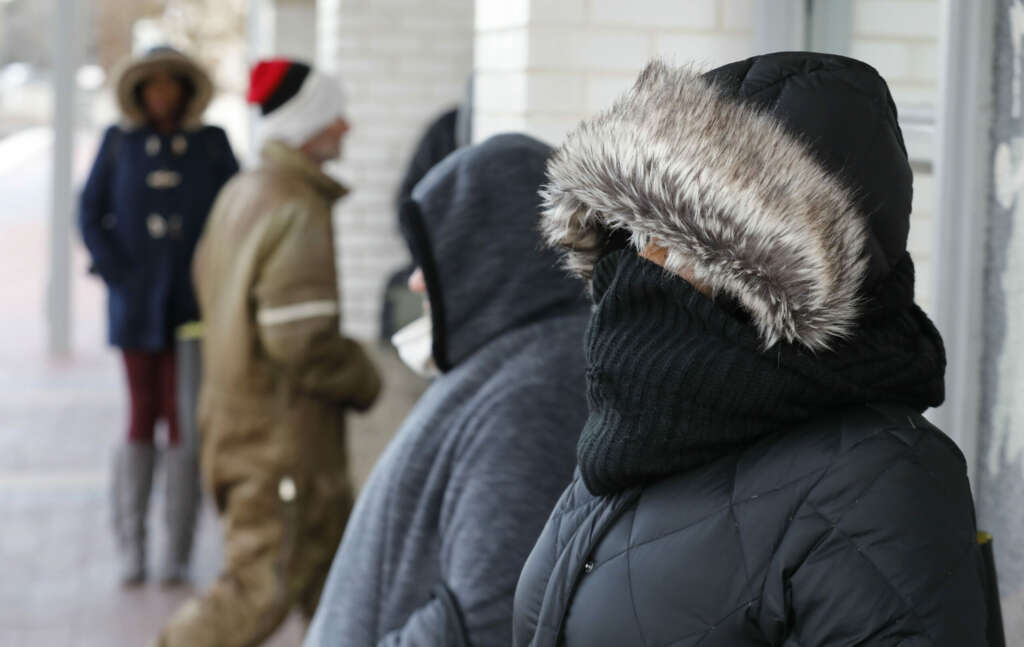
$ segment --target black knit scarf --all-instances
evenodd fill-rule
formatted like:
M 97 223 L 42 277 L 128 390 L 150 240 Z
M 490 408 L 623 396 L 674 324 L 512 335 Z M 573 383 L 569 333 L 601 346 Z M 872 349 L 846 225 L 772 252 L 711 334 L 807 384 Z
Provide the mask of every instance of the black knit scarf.
M 794 344 L 780 344 L 764 352 L 754 330 L 737 308 L 707 298 L 684 281 L 625 249 L 608 254 L 595 267 L 593 285 L 596 304 L 586 336 L 589 417 L 579 441 L 578 458 L 586 486 L 597 495 L 608 494 L 705 464 L 769 434 L 779 432 L 826 411 L 862 403 L 904 403 L 920 411 L 943 402 L 945 357 L 940 334 L 913 301 L 913 266 L 908 255 L 867 298 L 867 308 L 855 337 L 837 345 L 833 351 L 815 354 Z

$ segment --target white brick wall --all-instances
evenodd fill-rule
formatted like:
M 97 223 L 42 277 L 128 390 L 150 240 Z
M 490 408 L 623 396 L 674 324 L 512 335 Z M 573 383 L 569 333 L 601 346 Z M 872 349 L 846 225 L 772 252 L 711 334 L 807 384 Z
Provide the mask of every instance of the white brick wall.
M 518 26 L 525 26 L 529 20 L 530 10 L 530 0 L 481 0 L 476 3 L 475 26 L 477 31 L 486 31 L 494 29 L 505 29 Z
M 682 2 L 675 0 L 630 0 L 626 2 L 619 0 L 591 0 L 589 17 L 594 23 L 621 26 L 631 25 L 655 29 L 674 28 L 700 30 L 716 30 L 719 25 L 719 0 L 689 0 Z
M 898 105 L 933 105 L 937 99 L 938 45 L 940 0 L 854 0 L 852 22 L 852 55 L 876 67 L 889 83 Z
M 380 299 L 387 276 L 409 259 L 407 251 L 397 232 L 393 198 L 413 147 L 424 127 L 436 116 L 461 100 L 473 63 L 474 35 L 474 0 L 318 0 L 318 65 L 343 77 L 349 97 L 348 116 L 353 128 L 346 140 L 344 160 L 336 170 L 353 191 L 338 207 L 335 220 L 345 331 L 362 339 L 377 336 Z M 493 4 L 501 8 L 516 4 L 502 0 Z
M 644 62 L 653 56 L 662 56 L 678 62 L 695 62 L 705 68 L 751 55 L 753 0 L 550 0 L 478 0 L 476 70 L 481 86 L 476 95 L 482 101 L 480 117 L 486 126 L 476 131 L 480 137 L 502 129 L 500 116 L 517 123 L 526 115 L 527 128 L 536 117 L 553 117 L 549 99 L 521 79 L 498 75 L 511 72 L 574 76 L 583 84 L 583 104 L 566 104 L 558 112 L 583 117 L 604 106 L 633 78 Z M 887 78 L 899 106 L 933 105 L 937 91 L 939 0 L 854 0 L 850 19 L 852 55 L 874 65 Z M 486 100 L 491 89 L 508 81 L 514 85 L 503 97 Z
M 908 38 L 935 39 L 939 30 L 938 0 L 854 0 L 853 32 L 900 38 Z
M 752 30 L 753 26 L 753 4 L 754 0 L 725 0 L 722 4 L 722 12 L 723 19 L 722 26 L 726 31 L 735 32 L 748 32 Z
M 581 119 L 605 107 L 633 81 L 645 62 L 657 55 L 680 63 L 694 61 L 706 68 L 753 54 L 750 13 L 752 0 L 511 0 L 477 0 L 476 105 L 474 133 L 477 140 L 498 132 L 522 130 L 555 144 Z

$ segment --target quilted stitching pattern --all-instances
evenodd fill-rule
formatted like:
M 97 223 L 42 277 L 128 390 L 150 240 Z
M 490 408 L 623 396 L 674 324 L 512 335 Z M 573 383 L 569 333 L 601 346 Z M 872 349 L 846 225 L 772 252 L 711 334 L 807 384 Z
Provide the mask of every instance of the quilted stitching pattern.
M 607 528 L 593 553 L 579 558 L 595 562 L 587 573 L 582 568 L 566 606 L 562 638 L 568 647 L 633 644 L 647 647 L 860 644 L 910 647 L 979 644 L 964 636 L 981 636 L 981 607 L 972 607 L 972 587 L 977 584 L 976 552 L 972 543 L 973 514 L 961 456 L 951 450 L 950 441 L 914 413 L 881 408 L 874 411 L 865 410 L 766 442 L 706 467 L 647 487 L 636 502 Z M 553 515 L 561 547 L 572 541 L 578 519 L 604 500 L 588 495 L 577 480 Z M 868 625 L 878 617 L 887 620 L 874 627 Z M 951 600 L 961 605 L 951 615 Z

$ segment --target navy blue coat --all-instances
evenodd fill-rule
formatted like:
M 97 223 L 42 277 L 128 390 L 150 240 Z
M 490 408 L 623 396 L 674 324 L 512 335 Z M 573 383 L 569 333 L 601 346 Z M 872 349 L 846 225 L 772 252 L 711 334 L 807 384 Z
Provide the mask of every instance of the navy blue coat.
M 239 168 L 223 129 L 210 126 L 165 135 L 148 128 L 126 130 L 113 126 L 107 130 L 81 197 L 80 224 L 83 238 L 92 258 L 92 272 L 98 274 L 109 288 L 109 338 L 112 345 L 131 350 L 157 351 L 171 348 L 174 328 L 199 317 L 190 272 L 192 256 L 213 203 L 221 187 Z

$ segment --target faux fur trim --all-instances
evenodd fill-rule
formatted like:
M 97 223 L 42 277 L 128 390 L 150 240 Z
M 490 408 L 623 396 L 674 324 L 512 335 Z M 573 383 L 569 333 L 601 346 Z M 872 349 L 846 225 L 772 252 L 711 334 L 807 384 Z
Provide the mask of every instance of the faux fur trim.
M 867 270 L 867 225 L 849 189 L 815 159 L 809 149 L 773 117 L 724 96 L 720 90 L 692 70 L 654 61 L 647 66 L 636 82 L 609 110 L 578 125 L 548 163 L 549 184 L 543 189 L 542 230 L 549 244 L 566 249 L 566 267 L 587 279 L 611 231 L 624 229 L 639 252 L 653 242 L 669 250 L 665 269 L 672 272 L 689 269 L 697 282 L 736 299 L 749 312 L 767 349 L 780 341 L 797 342 L 813 350 L 827 349 L 834 340 L 850 335 L 859 313 L 859 292 Z
M 135 88 L 149 77 L 159 71 L 183 75 L 190 79 L 195 89 L 195 93 L 185 110 L 181 126 L 187 130 L 193 130 L 201 127 L 201 118 L 213 97 L 214 87 L 210 78 L 200 65 L 191 58 L 174 50 L 162 48 L 156 51 L 122 62 L 114 74 L 116 99 L 123 118 L 123 126 L 128 129 L 137 128 L 145 124 L 146 119 L 144 111 L 136 99 Z

